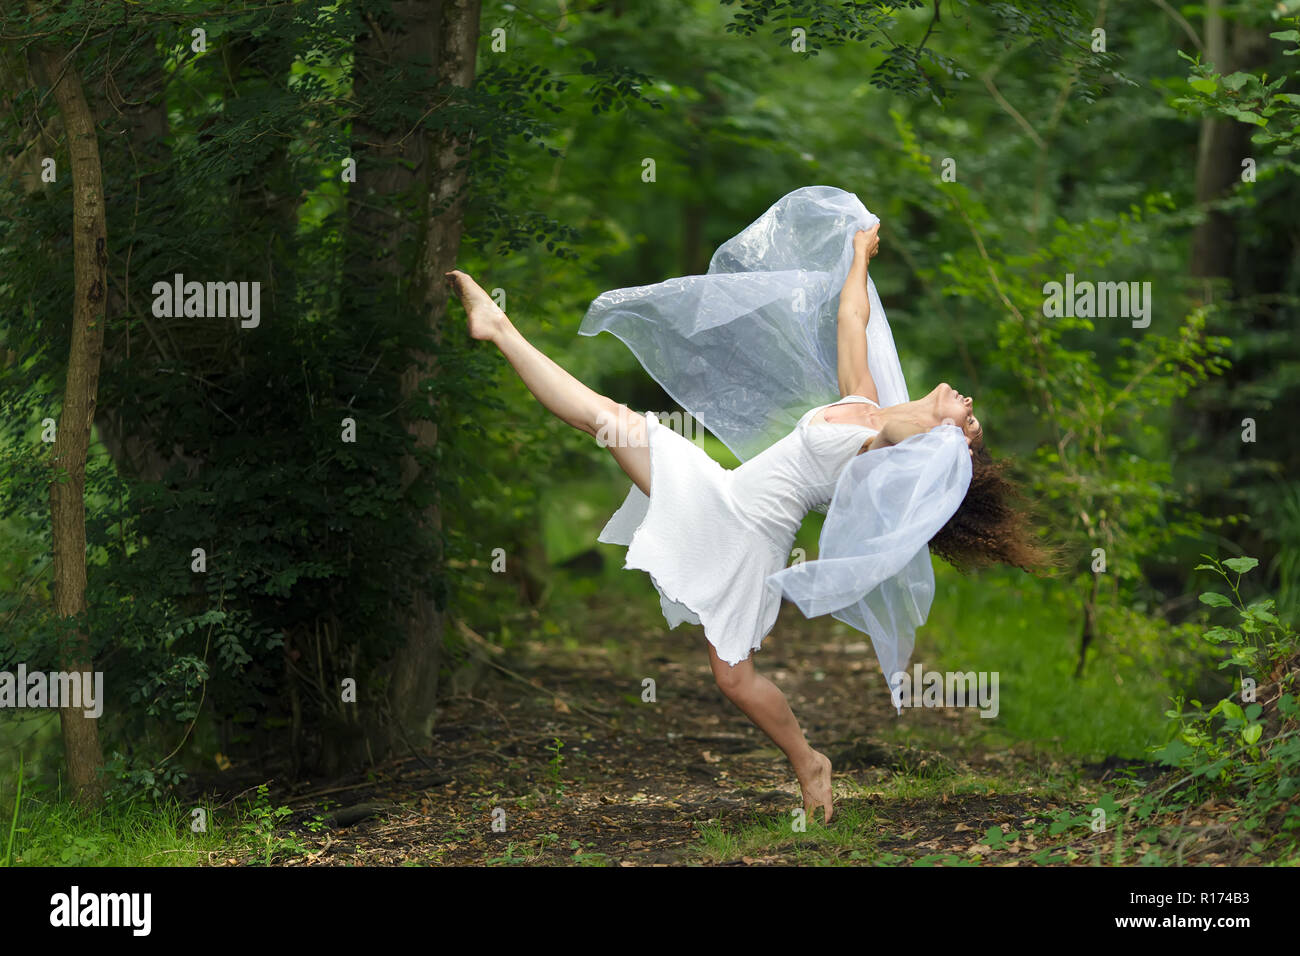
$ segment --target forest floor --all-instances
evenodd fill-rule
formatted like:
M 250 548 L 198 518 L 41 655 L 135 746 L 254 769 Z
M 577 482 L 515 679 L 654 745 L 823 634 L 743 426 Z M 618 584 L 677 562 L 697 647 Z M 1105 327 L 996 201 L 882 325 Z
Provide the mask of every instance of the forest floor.
M 782 754 L 718 691 L 711 677 L 700 628 L 634 627 L 614 610 L 592 633 L 621 633 L 620 642 L 526 641 L 505 653 L 484 648 L 453 680 L 452 695 L 440 712 L 432 746 L 348 781 L 308 782 L 272 793 L 272 803 L 289 808 L 270 814 L 255 858 L 210 859 L 216 866 L 266 862 L 287 865 L 761 865 L 765 864 L 1000 865 L 1228 864 L 1239 861 L 1245 847 L 1209 805 L 1134 821 L 1121 803 L 1159 775 L 1159 767 L 1114 759 L 1090 766 L 1025 742 L 1008 742 L 973 708 L 892 708 L 871 647 L 855 632 L 807 621 L 788 605 L 756 659 L 759 669 L 783 688 L 810 741 L 833 760 L 836 816 L 825 826 L 817 813 L 802 822 L 798 785 Z M 633 652 L 626 645 L 629 627 L 640 634 Z M 646 677 L 654 681 L 654 701 L 647 700 Z

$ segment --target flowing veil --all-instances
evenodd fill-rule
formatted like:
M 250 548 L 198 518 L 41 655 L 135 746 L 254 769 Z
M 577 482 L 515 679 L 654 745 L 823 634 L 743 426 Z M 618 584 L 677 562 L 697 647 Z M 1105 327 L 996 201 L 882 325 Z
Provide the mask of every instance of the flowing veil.
M 593 301 L 578 331 L 585 336 L 608 330 L 626 344 L 646 370 L 672 398 L 745 462 L 790 432 L 809 409 L 838 399 L 837 314 L 839 296 L 853 259 L 853 234 L 878 222 L 854 194 L 829 186 L 808 186 L 790 192 L 714 253 L 707 273 L 606 292 Z M 859 455 L 842 471 L 821 532 L 819 556 L 768 576 L 767 586 L 782 593 L 809 617 L 827 614 L 869 634 L 897 707 L 902 705 L 898 675 L 910 661 L 916 628 L 927 618 L 935 590 L 927 543 L 958 507 L 970 483 L 971 466 L 964 434 L 957 426 L 943 425 L 892 446 Z M 884 307 L 869 276 L 868 363 L 882 407 L 910 400 Z M 634 485 L 614 521 L 620 535 L 600 540 L 618 540 L 638 524 L 649 501 Z

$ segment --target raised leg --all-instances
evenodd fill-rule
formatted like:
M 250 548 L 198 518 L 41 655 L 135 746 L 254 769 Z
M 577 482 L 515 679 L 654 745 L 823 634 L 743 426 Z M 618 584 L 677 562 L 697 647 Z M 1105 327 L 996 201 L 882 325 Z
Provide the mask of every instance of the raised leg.
M 499 348 L 529 390 L 548 410 L 567 423 L 598 438 L 633 482 L 646 494 L 650 495 L 650 460 L 645 420 L 625 406 L 589 388 L 528 342 L 486 292 L 468 274 L 455 270 L 446 274 L 466 310 L 470 334 L 474 339 L 491 341 Z
M 833 813 L 830 760 L 808 744 L 782 692 L 769 680 L 756 672 L 751 657 L 733 666 L 720 659 L 711 643 L 707 642 L 713 674 L 720 690 L 780 747 L 792 764 L 801 787 L 805 813 L 811 814 L 818 805 L 824 808 L 824 822 L 829 823 Z

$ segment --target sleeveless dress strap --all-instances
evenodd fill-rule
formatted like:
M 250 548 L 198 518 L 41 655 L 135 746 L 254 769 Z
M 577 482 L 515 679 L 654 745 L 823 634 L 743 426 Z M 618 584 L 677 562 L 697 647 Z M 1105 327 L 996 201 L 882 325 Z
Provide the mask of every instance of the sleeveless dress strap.
M 819 411 L 836 405 L 850 403 L 869 403 L 878 408 L 882 407 L 877 402 L 864 396 L 854 395 L 846 395 L 836 401 L 817 406 L 804 413 L 796 424 L 796 428 L 801 428 L 813 419 Z

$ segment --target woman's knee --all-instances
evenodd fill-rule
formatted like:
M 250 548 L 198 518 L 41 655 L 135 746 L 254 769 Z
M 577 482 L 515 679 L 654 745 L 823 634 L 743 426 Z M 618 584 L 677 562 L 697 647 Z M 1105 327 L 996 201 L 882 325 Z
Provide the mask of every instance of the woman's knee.
M 742 694 L 753 678 L 753 670 L 751 661 L 743 661 L 733 666 L 723 661 L 716 659 L 712 662 L 712 669 L 716 684 L 722 693 L 729 698 Z

